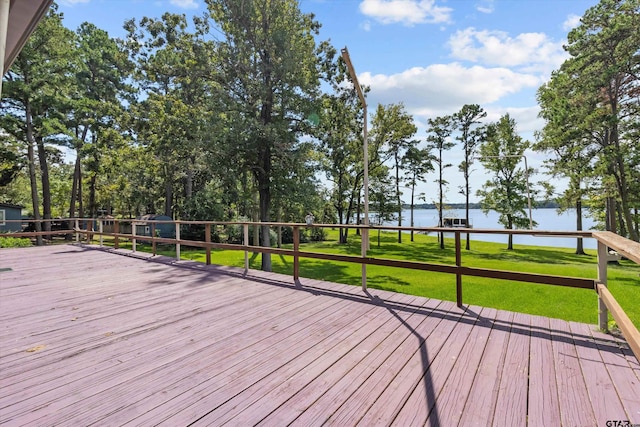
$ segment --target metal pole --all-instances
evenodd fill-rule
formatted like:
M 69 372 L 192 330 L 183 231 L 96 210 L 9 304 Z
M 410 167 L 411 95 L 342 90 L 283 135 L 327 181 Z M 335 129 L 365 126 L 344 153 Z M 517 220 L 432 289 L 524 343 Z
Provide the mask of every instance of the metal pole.
M 366 257 L 368 251 L 370 247 L 369 236 L 369 196 L 368 143 L 367 120 L 368 120 L 366 100 L 359 84 L 355 70 L 351 61 L 346 45 L 341 51 L 342 56 L 347 66 L 350 75 L 354 83 L 355 89 L 363 107 L 364 120 L 363 127 L 363 164 L 364 179 L 363 183 L 364 189 L 364 224 L 366 228 L 362 229 L 362 246 L 361 251 L 362 257 Z M 366 274 L 366 264 L 362 263 L 362 287 L 363 291 L 367 291 Z
M 367 122 L 368 118 L 367 113 L 367 107 L 366 102 L 362 99 L 364 111 L 363 143 L 364 155 L 363 153 L 364 171 L 364 225 L 368 227 L 369 225 L 369 177 L 368 164 L 369 160 L 368 151 L 368 135 Z M 367 250 L 370 249 L 369 234 L 368 228 L 364 230 L 364 236 Z
M 364 173 L 364 209 L 365 211 L 364 224 L 368 226 L 369 224 L 369 192 L 368 153 L 368 133 L 367 126 L 368 116 L 366 100 L 359 84 L 355 70 L 351 61 L 347 47 L 345 46 L 341 51 L 342 55 L 354 84 L 357 94 L 362 104 L 364 115 L 363 138 L 363 151 Z M 367 241 L 367 249 L 369 247 Z

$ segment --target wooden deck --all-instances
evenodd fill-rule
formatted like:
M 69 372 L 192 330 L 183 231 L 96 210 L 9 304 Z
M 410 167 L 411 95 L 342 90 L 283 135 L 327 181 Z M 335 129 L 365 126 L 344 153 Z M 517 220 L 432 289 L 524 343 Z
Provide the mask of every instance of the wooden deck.
M 595 326 L 471 306 L 461 311 L 453 303 L 375 290 L 366 295 L 359 288 L 306 279 L 297 287 L 288 276 L 252 271 L 244 278 L 241 270 L 154 258 L 155 262 L 82 246 L 66 245 L 0 251 L 0 425 L 74 426 L 85 425 L 266 425 L 416 425 L 605 426 L 608 419 L 640 423 L 640 365 L 624 343 L 594 330 Z

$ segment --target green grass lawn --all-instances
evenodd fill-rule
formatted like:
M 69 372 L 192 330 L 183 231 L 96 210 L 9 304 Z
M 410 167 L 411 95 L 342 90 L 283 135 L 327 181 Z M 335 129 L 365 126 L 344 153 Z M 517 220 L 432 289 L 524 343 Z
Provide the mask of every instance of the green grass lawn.
M 463 276 L 463 299 L 464 303 L 593 324 L 597 323 L 597 294 L 592 290 Z M 518 245 L 512 251 L 506 250 L 506 244 L 472 241 L 470 251 L 462 250 L 462 265 L 473 267 L 589 278 L 597 278 L 597 263 L 595 250 L 587 250 L 587 255 L 576 256 L 573 249 Z M 368 287 L 451 301 L 456 301 L 454 275 L 380 266 L 367 266 Z M 454 239 L 445 240 L 445 250 L 440 250 L 436 236 L 416 235 L 412 243 L 409 235 L 403 235 L 403 243 L 397 244 L 397 233 L 382 232 L 379 246 L 377 233 L 371 233 L 371 249 L 368 253 L 370 257 L 399 259 L 455 265 Z M 609 264 L 608 273 L 609 289 L 634 323 L 640 330 L 640 265 L 624 260 L 618 264 Z M 300 276 L 359 286 L 361 282 L 361 265 L 301 258 L 300 263 Z M 337 231 L 329 231 L 329 238 L 323 242 L 300 244 L 303 251 L 356 255 L 360 255 L 360 237 L 352 233 L 346 245 L 337 243 Z M 239 251 L 213 250 L 211 262 L 215 264 L 244 267 L 244 253 Z M 289 275 L 293 274 L 293 257 L 272 255 L 272 271 Z M 204 250 L 181 247 L 181 258 L 205 262 Z M 259 270 L 261 262 L 260 254 L 251 254 L 250 268 Z M 158 252 L 168 256 L 176 256 L 172 245 Z M 139 250 L 150 251 L 150 246 L 139 247 Z

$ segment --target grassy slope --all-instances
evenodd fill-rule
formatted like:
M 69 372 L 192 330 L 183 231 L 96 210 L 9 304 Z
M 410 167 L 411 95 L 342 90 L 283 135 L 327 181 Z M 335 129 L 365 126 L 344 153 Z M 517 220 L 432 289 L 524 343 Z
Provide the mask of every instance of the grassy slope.
M 593 324 L 597 323 L 597 296 L 595 291 L 464 276 L 463 281 L 463 297 L 464 303 L 540 315 Z M 573 249 L 516 245 L 513 251 L 506 250 L 506 244 L 472 241 L 470 251 L 462 250 L 462 265 L 475 267 L 591 278 L 598 277 L 595 250 L 587 251 L 587 256 L 576 256 Z M 455 276 L 447 274 L 426 272 L 388 267 L 368 266 L 367 275 L 369 287 L 447 300 L 455 301 Z M 377 246 L 377 233 L 371 235 L 370 257 L 403 259 L 455 265 L 455 252 L 453 248 L 453 239 L 445 240 L 445 250 L 440 250 L 435 236 L 415 235 L 415 241 L 411 243 L 408 235 L 403 235 L 403 244 L 397 244 L 397 233 L 382 233 L 380 247 Z M 608 270 L 610 290 L 640 330 L 640 267 L 631 261 L 621 261 L 620 265 L 610 264 Z M 357 264 L 332 262 L 300 258 L 300 276 L 354 285 L 361 285 L 361 266 Z M 337 244 L 337 232 L 330 232 L 328 241 L 301 245 L 301 250 L 356 255 L 360 255 L 360 238 L 351 234 L 348 245 Z M 213 251 L 212 263 L 242 267 L 244 263 L 244 253 L 236 251 Z M 293 275 L 292 257 L 272 256 L 273 271 Z M 204 251 L 182 249 L 182 258 L 205 262 Z M 260 269 L 260 255 L 252 255 L 249 268 Z M 162 253 L 171 256 L 176 253 L 172 250 Z

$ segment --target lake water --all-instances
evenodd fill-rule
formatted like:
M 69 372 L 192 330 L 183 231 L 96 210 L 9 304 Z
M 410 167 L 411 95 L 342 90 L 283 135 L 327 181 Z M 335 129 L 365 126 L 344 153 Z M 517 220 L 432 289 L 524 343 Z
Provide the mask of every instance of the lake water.
M 533 220 L 538 223 L 535 230 L 566 231 L 576 231 L 576 210 L 569 210 L 561 214 L 555 209 L 533 209 L 532 214 Z M 514 235 L 513 240 L 514 244 L 576 248 L 576 238 L 542 237 L 523 235 Z M 501 229 L 505 228 L 498 223 L 499 213 L 491 211 L 486 215 L 479 209 L 471 209 L 469 215 L 472 228 Z M 414 214 L 414 226 L 419 227 L 435 227 L 438 223 L 438 211 L 434 209 L 415 209 Z M 471 234 L 471 240 L 507 243 L 508 235 Z M 466 213 L 464 209 L 445 210 L 444 216 L 464 218 Z M 585 249 L 595 249 L 597 244 L 594 238 L 584 238 L 583 243 Z M 594 221 L 586 216 L 583 210 L 583 230 L 588 230 L 594 225 Z M 403 213 L 403 226 L 410 226 L 410 211 L 406 209 Z M 397 221 L 389 224 L 390 225 L 397 225 Z

